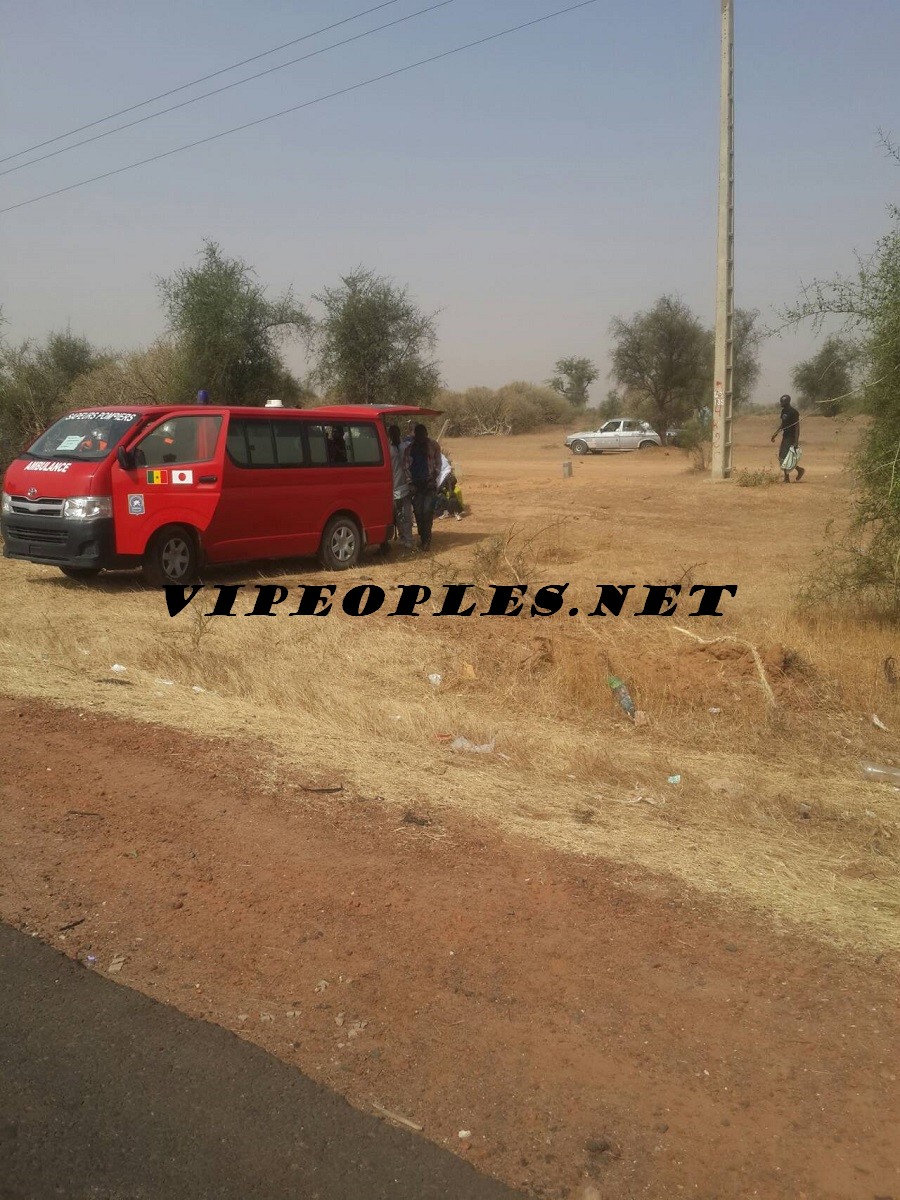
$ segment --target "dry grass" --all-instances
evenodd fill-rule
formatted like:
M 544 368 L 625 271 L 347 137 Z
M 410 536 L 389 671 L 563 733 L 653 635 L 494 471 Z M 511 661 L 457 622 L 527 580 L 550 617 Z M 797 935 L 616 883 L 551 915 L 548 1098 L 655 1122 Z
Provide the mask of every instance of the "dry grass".
M 285 772 L 337 777 L 397 804 L 424 799 L 574 852 L 671 873 L 731 901 L 859 947 L 899 948 L 897 886 L 900 793 L 867 782 L 857 772 L 861 756 L 900 763 L 900 696 L 881 668 L 897 652 L 897 630 L 861 621 L 850 614 L 812 621 L 794 613 L 793 598 L 824 525 L 846 506 L 846 482 L 840 471 L 850 433 L 823 420 L 806 421 L 806 465 L 810 468 L 802 486 L 738 491 L 688 473 L 680 453 L 576 460 L 573 480 L 563 480 L 563 447 L 554 448 L 546 433 L 512 440 L 476 439 L 450 443 L 474 517 L 437 524 L 434 556 L 402 563 L 369 559 L 339 585 L 371 580 L 388 589 L 397 583 L 475 582 L 482 608 L 491 584 L 569 582 L 576 618 L 204 619 L 200 608 L 170 621 L 158 598 L 125 578 L 83 588 L 52 571 L 4 562 L 0 674 L 8 691 L 174 725 L 212 736 L 261 739 L 274 748 L 265 772 L 274 787 Z M 726 600 L 722 619 L 590 619 L 595 583 L 729 583 L 740 585 L 737 600 Z M 768 422 L 740 423 L 738 461 L 764 465 L 771 457 Z M 631 725 L 611 699 L 605 676 L 610 668 L 624 678 L 648 722 Z M 497 755 L 450 753 L 440 735 L 458 733 L 480 743 L 496 739 Z M 265 576 L 272 581 L 325 580 L 308 562 L 277 569 Z M 126 664 L 125 684 L 110 685 L 112 663 Z M 768 699 L 750 644 L 757 652 L 775 704 Z M 220 582 L 254 578 L 251 571 L 220 576 Z M 894 732 L 886 735 L 870 722 L 873 712 Z M 427 682 L 431 672 L 444 676 L 439 689 Z

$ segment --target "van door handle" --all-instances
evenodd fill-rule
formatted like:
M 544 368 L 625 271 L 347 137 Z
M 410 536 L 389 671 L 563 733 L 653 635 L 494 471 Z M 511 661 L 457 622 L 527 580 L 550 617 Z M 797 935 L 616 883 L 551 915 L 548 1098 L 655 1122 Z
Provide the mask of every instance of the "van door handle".
M 206 475 L 199 478 L 199 483 L 204 484 L 208 484 L 217 482 L 217 475 Z

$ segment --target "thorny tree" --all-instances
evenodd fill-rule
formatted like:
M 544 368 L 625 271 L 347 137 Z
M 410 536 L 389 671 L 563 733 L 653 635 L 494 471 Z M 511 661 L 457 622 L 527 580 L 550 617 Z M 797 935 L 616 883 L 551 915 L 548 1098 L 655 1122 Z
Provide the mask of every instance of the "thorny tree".
M 867 259 L 861 259 L 855 278 L 838 277 L 825 283 L 817 281 L 803 289 L 798 304 L 784 314 L 789 325 L 810 319 L 818 329 L 829 315 L 843 317 L 846 330 L 860 339 L 864 373 L 860 393 L 861 407 L 871 418 L 852 462 L 856 486 L 851 526 L 823 561 L 822 569 L 807 591 L 810 596 L 850 592 L 865 595 L 880 609 L 900 618 L 900 207 L 890 206 L 891 227 Z M 885 140 L 885 148 L 900 162 L 900 152 Z

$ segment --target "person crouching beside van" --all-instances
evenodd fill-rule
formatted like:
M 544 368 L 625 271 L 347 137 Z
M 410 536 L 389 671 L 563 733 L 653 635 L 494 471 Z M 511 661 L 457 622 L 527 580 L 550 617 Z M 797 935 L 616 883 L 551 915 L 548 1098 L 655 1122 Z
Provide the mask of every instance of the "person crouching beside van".
M 441 462 L 441 451 L 438 443 L 428 436 L 427 428 L 422 424 L 417 424 L 414 429 L 413 438 L 404 451 L 404 471 L 411 491 L 412 505 L 422 550 L 427 550 L 431 542 L 437 484 Z
M 401 445 L 401 432 L 399 426 L 392 424 L 388 429 L 393 478 L 394 522 L 400 542 L 406 548 L 412 548 L 412 519 L 413 515 L 410 485 L 407 479 L 404 464 L 404 455 Z

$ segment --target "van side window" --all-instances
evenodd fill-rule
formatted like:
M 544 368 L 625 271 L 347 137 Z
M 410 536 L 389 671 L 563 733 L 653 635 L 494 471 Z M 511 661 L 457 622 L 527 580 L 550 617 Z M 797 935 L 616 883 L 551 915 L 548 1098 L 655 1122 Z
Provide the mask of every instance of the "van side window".
M 375 425 L 371 424 L 350 425 L 349 450 L 349 460 L 355 464 L 364 465 L 382 465 L 382 450 Z
M 271 421 L 266 420 L 246 420 L 245 424 L 250 467 L 270 467 L 276 465 L 275 448 Z
M 297 467 L 305 465 L 302 437 L 302 423 L 297 421 L 282 421 L 273 421 L 275 440 L 277 463 L 279 467 Z
M 173 417 L 154 429 L 138 443 L 135 453 L 135 465 L 151 467 L 175 464 L 190 464 L 208 461 L 214 458 L 222 417 L 218 415 L 205 414 Z
M 306 425 L 309 454 L 309 465 L 317 466 L 332 465 L 381 465 L 383 461 L 381 445 L 375 423 L 318 425 L 310 423 Z
M 245 421 L 232 417 L 229 424 L 226 443 L 226 450 L 231 459 L 239 466 L 249 466 L 249 457 L 246 440 Z
M 310 424 L 305 425 L 307 441 L 309 466 L 323 466 L 328 464 L 328 435 L 325 426 Z

